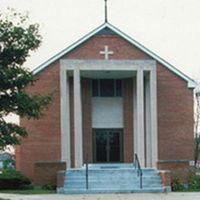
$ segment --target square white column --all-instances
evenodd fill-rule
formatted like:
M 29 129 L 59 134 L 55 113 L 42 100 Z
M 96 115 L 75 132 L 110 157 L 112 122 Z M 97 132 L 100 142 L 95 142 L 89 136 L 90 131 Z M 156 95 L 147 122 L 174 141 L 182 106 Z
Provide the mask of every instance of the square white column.
M 136 93 L 137 89 L 136 85 L 137 85 L 136 77 L 134 77 L 133 80 L 133 134 L 134 132 L 133 136 L 133 140 L 134 148 L 133 147 L 134 151 L 134 155 L 136 153 L 138 153 L 138 144 L 137 139 L 138 141 L 137 136 L 137 91 Z
M 137 152 L 140 161 L 141 167 L 145 167 L 145 150 L 144 129 L 144 74 L 142 69 L 138 69 L 137 72 L 137 92 L 136 90 L 137 98 L 137 103 L 136 101 L 137 107 L 137 123 L 136 121 L 137 136 L 136 140 L 137 140 Z
M 151 106 L 150 89 L 150 72 L 149 70 L 145 77 L 145 109 L 145 124 L 146 142 L 145 140 L 146 148 L 146 167 L 152 167 L 152 142 L 151 125 Z
M 82 118 L 81 93 L 81 86 L 80 71 L 77 67 L 75 70 L 74 68 L 74 129 L 75 147 L 75 167 L 81 167 L 83 164 L 83 149 L 82 130 Z
M 67 167 L 71 168 L 71 149 L 70 142 L 71 144 L 70 137 L 70 110 L 69 91 L 69 81 L 67 73 L 67 71 L 61 67 L 60 70 L 60 97 L 61 101 L 60 105 L 61 121 L 61 161 L 63 161 L 67 163 Z
M 151 123 L 151 138 L 152 144 L 152 167 L 157 167 L 158 155 L 158 143 L 157 126 L 157 80 L 156 71 L 156 67 L 154 67 L 150 72 L 150 99 L 151 99 L 150 103 L 151 117 L 150 115 Z

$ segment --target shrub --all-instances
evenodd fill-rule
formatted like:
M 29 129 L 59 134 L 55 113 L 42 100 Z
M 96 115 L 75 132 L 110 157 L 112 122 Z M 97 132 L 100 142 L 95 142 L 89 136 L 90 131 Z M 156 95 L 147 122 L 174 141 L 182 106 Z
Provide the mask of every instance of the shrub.
M 15 167 L 14 168 L 15 164 L 15 161 L 12 159 L 6 159 L 8 160 L 4 160 L 3 163 L 3 169 L 14 169 Z
M 195 173 L 192 173 L 189 179 L 189 189 L 196 189 L 194 190 L 198 189 L 199 191 L 200 187 L 200 175 L 196 175 Z
M 22 189 L 28 186 L 29 184 L 30 186 L 30 182 L 28 178 L 24 176 L 19 172 L 13 169 L 4 169 L 0 175 L 0 188 L 3 189 Z
M 47 190 L 56 190 L 56 186 L 55 185 L 47 184 L 45 185 L 44 186 L 43 184 L 42 189 Z
M 172 191 L 183 191 L 185 189 L 183 184 L 181 183 L 179 178 L 178 177 L 174 177 L 172 180 L 171 187 L 172 187 Z

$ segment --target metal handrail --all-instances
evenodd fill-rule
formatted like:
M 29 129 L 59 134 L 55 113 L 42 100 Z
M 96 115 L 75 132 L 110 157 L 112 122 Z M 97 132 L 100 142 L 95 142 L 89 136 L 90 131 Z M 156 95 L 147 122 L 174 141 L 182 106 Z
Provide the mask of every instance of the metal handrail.
M 139 160 L 138 156 L 139 155 L 135 154 L 135 158 L 134 161 L 135 165 L 135 169 L 137 169 L 137 175 L 140 176 L 140 189 L 144 188 L 143 187 L 143 182 L 142 178 L 143 174 Z
M 86 190 L 88 190 L 88 155 L 86 153 L 86 168 L 85 172 L 86 184 Z

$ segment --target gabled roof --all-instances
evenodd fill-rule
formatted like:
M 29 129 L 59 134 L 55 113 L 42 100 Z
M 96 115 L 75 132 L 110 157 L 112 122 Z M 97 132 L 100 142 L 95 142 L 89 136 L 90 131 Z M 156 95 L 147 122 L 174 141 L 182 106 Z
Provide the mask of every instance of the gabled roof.
M 85 42 L 89 39 L 95 35 L 97 35 L 107 32 L 105 33 L 112 34 L 116 34 L 120 36 L 127 41 L 148 55 L 155 60 L 163 65 L 168 69 L 184 80 L 187 81 L 188 85 L 188 88 L 195 88 L 197 85 L 197 83 L 192 79 L 179 70 L 157 55 L 142 45 L 138 42 L 109 23 L 105 23 L 103 24 L 80 39 L 79 40 L 68 47 L 64 49 L 60 52 L 42 64 L 37 67 L 37 68 L 33 70 L 33 74 L 36 74 L 40 72 L 47 67 L 52 63 L 71 51 L 78 47 L 80 45 Z

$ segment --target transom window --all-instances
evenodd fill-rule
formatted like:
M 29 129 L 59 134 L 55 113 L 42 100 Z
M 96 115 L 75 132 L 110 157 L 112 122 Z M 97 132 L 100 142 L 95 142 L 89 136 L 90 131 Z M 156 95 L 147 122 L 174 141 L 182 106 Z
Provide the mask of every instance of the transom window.
M 92 82 L 92 96 L 107 97 L 123 96 L 122 95 L 122 81 L 119 79 L 93 79 Z

